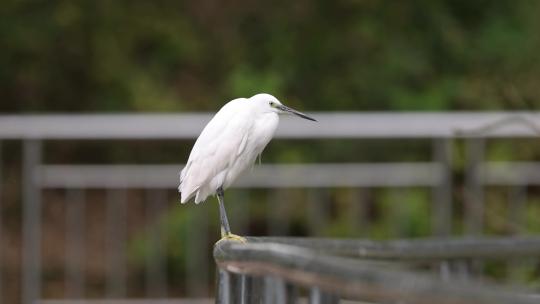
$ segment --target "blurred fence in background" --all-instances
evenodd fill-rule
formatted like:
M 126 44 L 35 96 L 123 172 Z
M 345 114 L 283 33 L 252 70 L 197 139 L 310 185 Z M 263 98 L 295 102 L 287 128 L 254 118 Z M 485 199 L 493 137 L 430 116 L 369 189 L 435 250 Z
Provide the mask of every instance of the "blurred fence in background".
M 44 281 L 42 251 L 48 245 L 43 243 L 42 227 L 43 191 L 47 189 L 65 189 L 65 220 L 65 298 L 97 297 L 86 293 L 85 261 L 93 258 L 84 238 L 86 226 L 85 212 L 94 202 L 87 201 L 85 193 L 90 189 L 106 189 L 107 197 L 104 223 L 106 272 L 104 282 L 107 297 L 122 298 L 127 296 L 127 264 L 126 245 L 128 237 L 126 214 L 130 206 L 126 192 L 130 189 L 144 189 L 147 224 L 143 228 L 151 238 L 151 254 L 147 254 L 143 288 L 145 297 L 166 298 L 169 281 L 162 234 L 155 228 L 158 215 L 166 210 L 169 194 L 175 192 L 181 165 L 125 164 L 49 164 L 42 161 L 43 143 L 86 139 L 111 141 L 123 139 L 165 140 L 195 139 L 211 116 L 207 114 L 135 115 L 52 115 L 0 116 L 0 140 L 22 140 L 22 262 L 22 280 L 20 293 L 23 303 L 32 303 L 35 299 L 47 298 L 42 287 Z M 432 142 L 432 160 L 426 162 L 260 165 L 236 183 L 236 187 L 270 189 L 293 188 L 310 188 L 309 222 L 311 234 L 316 235 L 328 216 L 328 205 L 324 195 L 325 188 L 346 187 L 355 190 L 378 187 L 392 188 L 421 187 L 432 189 L 431 221 L 433 235 L 445 237 L 451 235 L 453 210 L 452 155 L 454 141 L 464 142 L 465 149 L 464 234 L 482 235 L 484 224 L 484 186 L 505 185 L 513 188 L 508 216 L 519 223 L 524 215 L 520 210 L 526 200 L 526 186 L 540 184 L 540 163 L 526 162 L 485 162 L 484 157 L 486 140 L 492 138 L 539 137 L 540 114 L 532 113 L 315 113 L 318 124 L 307 124 L 303 121 L 282 119 L 276 138 L 321 139 L 424 139 Z M 211 249 L 209 245 L 207 215 L 199 214 L 190 227 L 189 234 L 180 250 L 184 251 L 186 276 L 180 280 L 185 286 L 185 296 L 211 296 L 208 284 L 213 278 L 212 268 L 207 262 Z M 275 191 L 276 207 L 267 215 L 271 233 L 287 234 L 287 226 L 282 224 L 288 215 L 279 205 L 283 198 Z M 353 192 L 350 205 L 352 214 L 360 214 L 362 192 Z M 353 227 L 359 227 L 361 220 L 353 215 L 350 222 Z M 9 278 L 0 275 L 0 295 L 4 294 L 1 288 Z M 2 219 L 6 216 L 0 213 L 0 241 L 2 237 Z

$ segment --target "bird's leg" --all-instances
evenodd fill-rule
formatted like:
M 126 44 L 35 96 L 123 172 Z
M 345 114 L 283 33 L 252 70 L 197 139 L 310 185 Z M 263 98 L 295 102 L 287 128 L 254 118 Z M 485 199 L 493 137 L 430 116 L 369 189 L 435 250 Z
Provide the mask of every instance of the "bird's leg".
M 224 203 L 224 192 L 222 187 L 219 187 L 216 192 L 217 198 L 218 198 L 220 215 L 221 228 L 221 232 L 222 240 L 224 239 L 235 240 L 242 242 L 246 242 L 245 238 L 242 237 L 237 235 L 232 234 L 230 228 L 225 208 Z
M 221 186 L 220 188 L 218 188 L 216 193 L 218 198 L 220 215 L 221 227 L 221 234 L 223 238 L 227 235 L 231 234 L 230 228 L 226 212 L 224 205 L 224 192 Z

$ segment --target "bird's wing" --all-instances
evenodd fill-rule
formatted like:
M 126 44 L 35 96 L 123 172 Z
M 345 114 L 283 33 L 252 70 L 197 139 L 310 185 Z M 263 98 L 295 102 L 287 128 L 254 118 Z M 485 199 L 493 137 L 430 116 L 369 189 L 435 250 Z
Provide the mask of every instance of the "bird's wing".
M 179 191 L 182 192 L 182 203 L 190 199 L 199 189 L 232 164 L 238 155 L 245 148 L 251 127 L 253 123 L 250 117 L 249 111 L 244 108 L 241 102 L 228 102 L 227 107 L 223 107 L 206 126 L 197 140 L 193 148 L 185 168 L 181 173 Z
M 229 102 L 222 107 L 206 125 L 197 139 L 190 153 L 185 167 L 180 173 L 180 185 L 182 184 L 193 163 L 193 161 L 199 157 L 203 153 L 199 150 L 204 149 L 209 150 L 208 146 L 211 146 L 214 139 L 218 138 L 221 130 L 225 129 L 228 124 L 235 115 L 236 104 L 240 103 L 240 99 L 236 99 Z

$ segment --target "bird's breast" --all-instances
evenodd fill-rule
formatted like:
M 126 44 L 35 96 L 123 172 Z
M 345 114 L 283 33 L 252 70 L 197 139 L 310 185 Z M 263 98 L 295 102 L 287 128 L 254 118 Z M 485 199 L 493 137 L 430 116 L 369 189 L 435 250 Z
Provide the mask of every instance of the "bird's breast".
M 265 115 L 256 119 L 249 131 L 247 135 L 247 141 L 244 148 L 240 153 L 236 155 L 235 159 L 228 168 L 224 183 L 224 188 L 228 188 L 236 179 L 240 174 L 253 165 L 257 157 L 261 153 L 272 138 L 278 125 L 279 119 L 275 113 L 275 116 L 269 115 Z
M 261 115 L 260 119 L 256 120 L 254 124 L 252 132 L 252 137 L 257 141 L 257 146 L 261 146 L 261 150 L 256 154 L 259 154 L 269 142 L 273 137 L 277 128 L 279 121 L 279 116 L 275 113 L 266 113 L 268 114 Z

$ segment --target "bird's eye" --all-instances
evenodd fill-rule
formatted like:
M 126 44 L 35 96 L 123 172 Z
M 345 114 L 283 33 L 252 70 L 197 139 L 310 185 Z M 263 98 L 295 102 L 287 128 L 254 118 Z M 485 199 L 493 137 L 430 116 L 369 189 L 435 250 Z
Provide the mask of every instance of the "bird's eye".
M 271 101 L 270 103 L 269 101 L 269 105 L 272 107 L 276 106 L 275 105 L 275 103 Z

